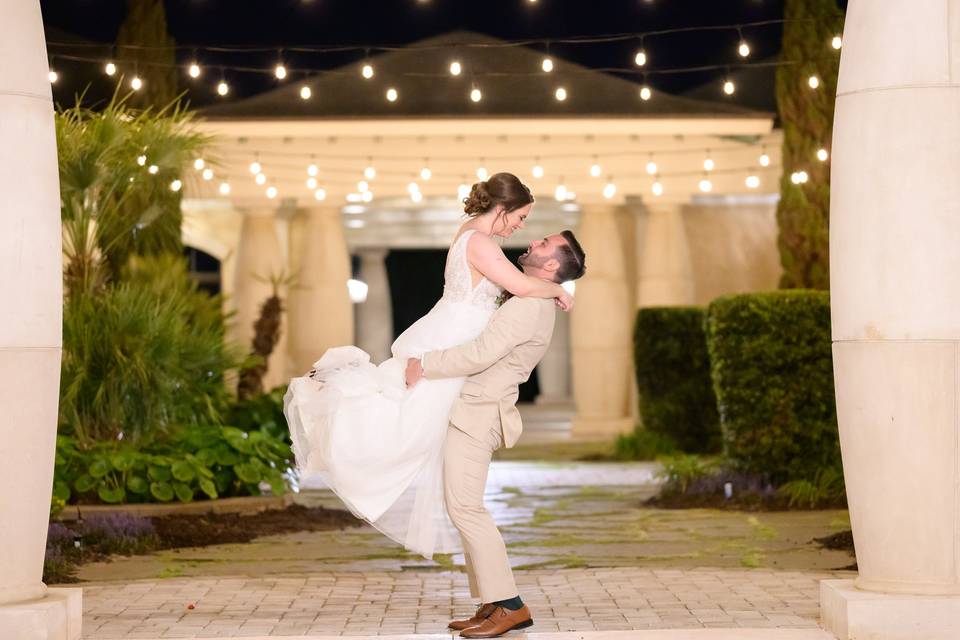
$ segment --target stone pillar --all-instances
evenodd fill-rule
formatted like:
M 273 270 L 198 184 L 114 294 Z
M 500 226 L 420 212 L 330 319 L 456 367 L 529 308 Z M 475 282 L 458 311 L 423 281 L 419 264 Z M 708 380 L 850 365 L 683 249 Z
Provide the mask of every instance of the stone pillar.
M 81 589 L 48 589 L 41 581 L 52 488 L 58 410 L 62 325 L 62 262 L 58 172 L 52 101 L 40 8 L 36 0 L 9 0 L 0 5 L 0 59 L 8 61 L 0 70 L 0 139 L 4 140 L 0 156 L 0 298 L 4 307 L 0 317 L 0 434 L 3 444 L 3 463 L 0 467 L 0 597 L 0 638 L 73 639 L 80 637 Z
M 844 472 L 859 570 L 857 580 L 821 582 L 821 610 L 826 628 L 841 638 L 956 638 L 960 626 L 960 294 L 960 184 L 955 173 L 960 164 L 960 0 L 932 3 L 906 3 L 893 0 L 851 0 L 847 9 L 833 133 L 830 249 L 833 349 L 837 404 Z
M 551 344 L 537 368 L 537 377 L 540 393 L 535 400 L 536 404 L 545 405 L 569 404 L 571 400 L 570 369 L 570 313 L 558 312 L 556 316 L 556 321 Z
M 647 210 L 642 249 L 638 266 L 637 303 L 639 307 L 691 305 L 694 301 L 694 284 L 688 243 L 683 218 L 683 205 L 670 203 L 647 205 Z
M 232 336 L 248 353 L 251 349 L 254 332 L 254 324 L 260 315 L 261 306 L 272 294 L 271 277 L 289 273 L 282 253 L 277 231 L 276 210 L 272 208 L 244 210 L 239 242 L 234 267 L 233 304 L 236 311 Z M 282 315 L 279 340 L 268 360 L 268 368 L 263 382 L 265 391 L 287 381 L 286 353 L 287 349 L 287 312 Z M 287 300 L 287 286 L 280 286 L 281 299 Z
M 586 253 L 587 273 L 577 284 L 576 304 L 572 313 L 571 334 L 574 396 L 577 406 L 571 433 L 573 438 L 610 438 L 633 428 L 629 404 L 631 377 L 631 340 L 632 312 L 620 222 L 621 211 L 614 205 L 588 205 L 583 208 L 577 236 Z
M 306 210 L 298 224 L 292 247 L 296 260 L 294 272 L 298 284 L 291 292 L 289 304 L 291 375 L 301 375 L 309 370 L 312 364 L 330 347 L 348 345 L 353 342 L 353 308 L 348 295 L 347 282 L 351 275 L 350 262 L 344 235 L 339 207 L 315 207 Z
M 394 340 L 390 291 L 386 268 L 384 263 L 387 253 L 387 249 L 371 248 L 358 251 L 361 261 L 360 278 L 369 287 L 366 301 L 355 306 L 356 320 L 357 346 L 369 353 L 373 362 L 379 363 L 391 357 L 390 348 Z

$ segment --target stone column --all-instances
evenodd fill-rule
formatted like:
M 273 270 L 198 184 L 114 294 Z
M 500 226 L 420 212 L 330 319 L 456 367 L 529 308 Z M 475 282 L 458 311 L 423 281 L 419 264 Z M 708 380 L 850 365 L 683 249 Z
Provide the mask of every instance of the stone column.
M 0 630 L 0 638 L 73 639 L 80 637 L 81 589 L 48 589 L 41 581 L 52 488 L 58 410 L 62 325 L 62 262 L 58 172 L 52 101 L 40 8 L 36 0 L 8 0 L 0 6 L 0 58 L 8 62 L 0 70 L 0 198 L 0 298 L 4 309 L 0 316 L 0 437 L 3 443 L 3 462 L 0 466 Z
M 373 362 L 379 363 L 391 357 L 390 348 L 394 339 L 392 317 L 392 308 L 388 278 L 384 261 L 387 254 L 387 249 L 371 248 L 358 251 L 361 261 L 360 278 L 369 287 L 366 301 L 355 306 L 356 320 L 357 346 L 369 353 Z
M 537 378 L 540 392 L 535 401 L 538 405 L 567 405 L 571 402 L 570 367 L 570 313 L 557 312 L 555 326 L 550 346 L 537 368 Z
M 631 378 L 631 339 L 632 313 L 620 221 L 621 211 L 614 205 L 588 205 L 583 208 L 577 236 L 586 253 L 587 273 L 577 284 L 576 305 L 573 311 L 571 332 L 574 397 L 577 405 L 571 435 L 575 438 L 611 438 L 632 428 L 629 403 Z
M 344 235 L 339 207 L 315 207 L 305 210 L 297 224 L 292 249 L 296 257 L 294 272 L 298 284 L 291 292 L 289 304 L 291 375 L 301 375 L 309 370 L 312 364 L 330 347 L 353 344 L 353 308 L 348 295 L 347 282 L 351 275 L 350 262 Z
M 248 352 L 252 349 L 252 341 L 254 334 L 254 324 L 260 315 L 261 306 L 272 294 L 273 289 L 268 279 L 289 272 L 282 253 L 277 231 L 276 208 L 268 208 L 243 210 L 240 236 L 234 268 L 233 303 L 236 312 L 232 334 L 235 340 Z M 267 371 L 263 381 L 265 390 L 286 382 L 287 372 L 286 355 L 288 316 L 284 313 L 281 321 L 280 338 L 269 359 Z M 287 300 L 287 288 L 280 286 L 281 299 Z
M 638 266 L 637 303 L 640 307 L 689 305 L 694 303 L 694 284 L 688 243 L 683 218 L 683 205 L 670 203 L 647 205 L 642 248 Z
M 960 164 L 960 1 L 909 3 L 887 0 L 851 0 L 846 16 L 833 134 L 830 249 L 833 349 L 840 442 L 859 572 L 857 580 L 821 582 L 821 608 L 825 626 L 840 638 L 956 638 L 960 624 L 960 298 L 960 182 L 955 174 Z

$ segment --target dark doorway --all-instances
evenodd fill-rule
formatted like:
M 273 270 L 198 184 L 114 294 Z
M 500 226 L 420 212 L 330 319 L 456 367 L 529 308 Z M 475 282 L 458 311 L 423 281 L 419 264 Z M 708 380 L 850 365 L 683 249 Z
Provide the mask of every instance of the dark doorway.
M 199 288 L 213 295 L 219 294 L 221 290 L 221 265 L 219 260 L 213 256 L 193 247 L 185 246 L 183 252 L 188 261 L 188 271 L 191 278 L 198 284 Z

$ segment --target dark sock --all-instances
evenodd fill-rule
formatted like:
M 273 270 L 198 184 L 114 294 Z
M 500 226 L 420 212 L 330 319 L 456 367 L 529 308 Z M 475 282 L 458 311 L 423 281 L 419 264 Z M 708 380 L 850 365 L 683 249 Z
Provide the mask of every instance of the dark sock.
M 498 601 L 491 603 L 495 605 L 503 607 L 510 610 L 515 611 L 521 609 L 524 605 L 519 595 L 512 598 Z

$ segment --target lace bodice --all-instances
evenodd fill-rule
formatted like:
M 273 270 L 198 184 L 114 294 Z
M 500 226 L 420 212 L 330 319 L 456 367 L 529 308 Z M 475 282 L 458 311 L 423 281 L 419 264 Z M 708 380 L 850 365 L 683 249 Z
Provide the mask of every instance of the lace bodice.
M 491 309 L 496 309 L 497 301 L 503 290 L 485 277 L 474 287 L 472 283 L 472 277 L 467 256 L 467 250 L 468 238 L 476 231 L 471 229 L 464 232 L 449 249 L 444 273 L 445 281 L 443 299 L 451 302 L 468 303 L 473 305 Z

